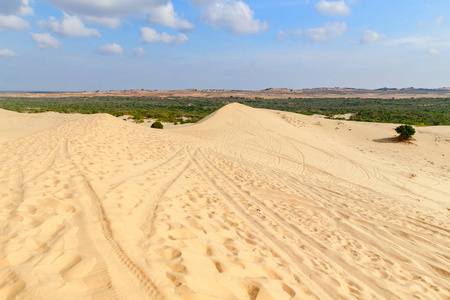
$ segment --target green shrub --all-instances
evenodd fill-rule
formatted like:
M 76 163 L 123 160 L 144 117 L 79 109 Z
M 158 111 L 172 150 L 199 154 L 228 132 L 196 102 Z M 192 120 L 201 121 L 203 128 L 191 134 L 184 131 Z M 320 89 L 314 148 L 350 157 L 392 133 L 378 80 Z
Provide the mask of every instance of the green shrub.
M 408 140 L 412 138 L 412 137 L 415 133 L 415 129 L 410 125 L 402 125 L 395 128 L 395 130 L 398 134 L 400 134 L 398 138 L 400 140 Z
M 161 122 L 158 121 L 154 122 L 151 126 L 151 128 L 163 129 L 163 124 Z
M 143 123 L 144 121 L 143 116 L 140 114 L 134 114 L 133 119 L 134 119 L 136 123 Z

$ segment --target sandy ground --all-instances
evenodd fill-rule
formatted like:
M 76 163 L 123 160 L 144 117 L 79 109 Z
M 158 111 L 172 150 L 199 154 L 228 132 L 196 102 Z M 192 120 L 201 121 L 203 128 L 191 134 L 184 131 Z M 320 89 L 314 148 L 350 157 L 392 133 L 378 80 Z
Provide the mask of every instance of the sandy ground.
M 0 110 L 0 299 L 378 299 L 450 299 L 450 127 L 418 127 L 413 143 L 392 143 L 395 125 L 328 120 L 289 113 L 249 108 L 238 104 L 230 104 L 196 125 L 165 130 L 157 130 L 123 121 L 108 115 L 68 116 L 55 114 L 21 115 Z

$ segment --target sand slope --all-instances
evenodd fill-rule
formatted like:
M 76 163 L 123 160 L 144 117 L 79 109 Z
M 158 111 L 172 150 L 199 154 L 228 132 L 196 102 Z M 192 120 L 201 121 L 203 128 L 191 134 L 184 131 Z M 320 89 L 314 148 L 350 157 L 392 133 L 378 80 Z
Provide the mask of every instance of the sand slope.
M 346 122 L 322 119 L 289 113 L 255 109 L 232 103 L 195 126 L 168 130 L 156 130 L 125 122 L 108 115 L 93 115 L 59 123 L 51 128 L 26 136 L 23 132 L 0 145 L 0 299 L 450 299 L 450 127 L 417 127 L 416 141 L 410 144 L 390 143 L 396 125 Z M 10 113 L 0 110 L 0 117 Z
M 19 138 L 47 129 L 65 122 L 74 120 L 84 117 L 80 114 L 62 114 L 53 112 L 49 112 L 36 114 L 22 114 L 15 112 L 0 109 L 0 143 Z

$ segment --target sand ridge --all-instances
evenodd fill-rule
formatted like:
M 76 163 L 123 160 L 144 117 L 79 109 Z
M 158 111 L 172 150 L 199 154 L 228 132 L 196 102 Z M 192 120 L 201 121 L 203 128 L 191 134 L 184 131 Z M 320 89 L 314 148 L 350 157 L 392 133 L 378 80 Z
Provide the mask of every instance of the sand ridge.
M 62 114 L 53 112 L 49 112 L 36 114 L 22 114 L 15 112 L 0 109 L 0 143 L 26 136 L 47 129 L 65 122 L 69 122 L 84 117 L 82 114 Z
M 390 299 L 450 299 L 450 163 L 450 131 L 448 127 L 417 127 L 416 140 L 409 144 L 389 142 L 396 125 L 327 120 L 290 113 L 250 108 L 239 104 L 229 104 L 195 126 L 166 130 L 156 130 L 123 121 L 105 114 L 80 117 L 60 122 L 36 133 L 21 133 L 0 145 L 0 299 Z M 1 117 L 10 112 L 0 111 Z

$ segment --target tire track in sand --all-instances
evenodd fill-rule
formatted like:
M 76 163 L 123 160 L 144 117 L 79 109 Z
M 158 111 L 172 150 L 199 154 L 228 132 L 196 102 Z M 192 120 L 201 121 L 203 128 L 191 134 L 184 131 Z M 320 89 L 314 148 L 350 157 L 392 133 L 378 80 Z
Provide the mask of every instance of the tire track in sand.
M 282 240 L 278 239 L 266 230 L 272 225 L 276 223 L 276 227 L 282 226 L 284 230 L 291 233 L 295 237 L 300 239 L 305 243 L 309 244 L 312 249 L 316 249 L 318 257 L 322 257 L 326 261 L 333 261 L 334 266 L 342 271 L 346 270 L 351 274 L 355 267 L 339 259 L 339 255 L 319 242 L 313 239 L 296 227 L 289 223 L 276 212 L 266 206 L 263 202 L 256 198 L 251 196 L 244 191 L 231 179 L 220 170 L 203 154 L 199 149 L 197 152 L 210 170 L 214 172 L 222 181 L 230 187 L 225 190 L 234 192 L 246 203 L 240 203 L 223 190 L 219 185 L 211 176 L 206 175 L 205 169 L 198 165 L 212 183 L 222 194 L 232 206 L 239 210 L 240 214 L 253 224 L 258 227 L 263 234 L 276 245 L 278 249 L 285 253 L 294 262 L 299 262 L 303 260 L 291 249 L 283 244 Z M 374 280 L 360 273 L 360 278 L 352 278 L 360 284 L 365 286 L 376 294 L 385 297 L 389 297 L 392 299 L 397 299 L 396 295 L 384 288 L 381 282 L 374 281 Z M 317 275 L 303 264 L 297 263 L 297 268 L 303 271 L 317 283 L 328 296 L 334 299 L 337 295 L 335 290 L 327 284 Z M 260 215 L 264 217 L 258 219 L 268 223 L 269 227 L 261 225 L 256 218 L 245 211 L 249 211 L 249 206 L 254 211 L 260 210 Z M 268 220 L 268 217 L 272 219 L 272 221 Z
M 81 175 L 87 191 L 94 203 L 96 207 L 100 223 L 101 228 L 105 238 L 112 248 L 113 248 L 122 264 L 126 266 L 131 273 L 137 278 L 141 286 L 148 294 L 152 299 L 164 299 L 162 295 L 155 284 L 140 267 L 135 264 L 126 253 L 120 243 L 114 238 L 114 234 L 111 228 L 110 222 L 106 215 L 105 211 L 103 207 L 101 199 L 99 198 L 89 182 L 86 179 L 84 175 Z
M 272 248 L 277 250 L 283 256 L 286 261 L 296 262 L 293 266 L 299 274 L 302 274 L 301 279 L 295 276 L 296 280 L 300 283 L 304 283 L 311 287 L 316 294 L 320 299 L 332 299 L 329 295 L 332 294 L 337 295 L 331 291 L 334 291 L 333 287 L 322 281 L 306 266 L 300 263 L 303 260 L 295 254 L 293 250 L 283 244 L 281 240 L 277 239 L 274 235 L 267 231 L 265 226 L 264 226 L 255 219 L 248 213 L 235 201 L 234 201 L 232 196 L 221 187 L 219 185 L 207 172 L 195 157 L 197 152 L 193 155 L 190 151 L 189 154 L 193 163 L 205 179 L 226 201 L 227 206 L 237 215 L 243 220 L 254 226 L 259 230 L 259 232 L 265 236 L 268 243 Z M 234 189 L 230 187 L 229 191 L 234 191 Z M 341 296 L 335 299 L 344 299 Z
M 103 202 L 90 183 L 85 176 L 81 175 L 87 191 L 92 201 L 96 207 L 102 233 L 109 244 L 114 250 L 121 263 L 126 266 L 138 281 L 140 285 L 147 293 L 151 299 L 164 299 L 163 295 L 156 285 L 144 270 L 135 263 L 128 255 L 122 246 L 114 236 L 114 233 L 111 227 L 111 223 L 103 206 Z M 191 162 L 186 162 L 185 158 L 185 149 L 182 148 L 169 158 L 150 168 L 138 172 L 129 178 L 115 183 L 110 186 L 112 190 L 129 181 L 143 176 L 155 170 L 160 170 L 159 178 L 166 178 L 154 192 L 153 198 L 156 200 L 152 201 L 143 209 L 149 216 L 149 224 L 152 224 L 155 216 L 160 198 L 170 187 L 186 170 L 189 166 Z M 166 171 L 162 173 L 160 169 L 163 165 Z

